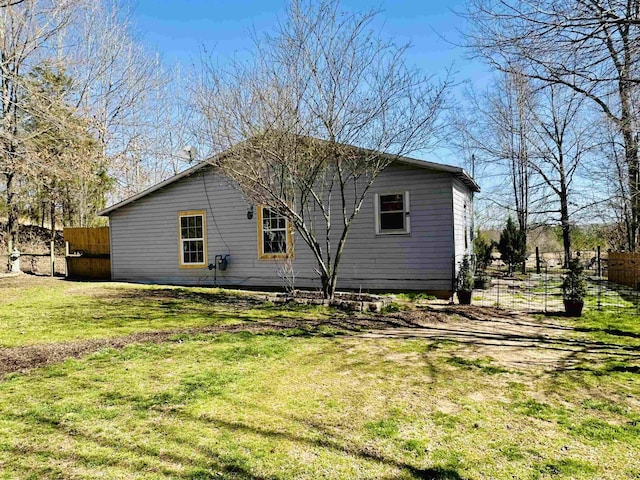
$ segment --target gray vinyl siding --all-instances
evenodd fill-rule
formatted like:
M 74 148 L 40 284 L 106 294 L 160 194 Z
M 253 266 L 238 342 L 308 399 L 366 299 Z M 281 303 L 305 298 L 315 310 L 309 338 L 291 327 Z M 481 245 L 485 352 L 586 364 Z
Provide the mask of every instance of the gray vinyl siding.
M 204 210 L 206 214 L 208 263 L 213 263 L 216 254 L 230 254 L 229 269 L 217 272 L 216 284 L 225 286 L 282 287 L 284 282 L 277 273 L 285 262 L 281 260 L 258 260 L 257 211 L 252 220 L 247 219 L 248 203 L 223 175 L 212 168 L 204 168 L 191 176 L 182 179 L 120 208 L 110 214 L 112 256 L 112 279 L 120 281 L 198 285 L 213 285 L 215 273 L 205 268 L 179 268 L 178 212 Z M 370 290 L 447 290 L 451 289 L 452 261 L 458 246 L 454 242 L 453 207 L 457 204 L 456 194 L 468 194 L 468 189 L 449 174 L 402 164 L 393 164 L 376 179 L 351 227 L 339 269 L 338 288 Z M 375 235 L 374 194 L 398 193 L 410 191 L 410 233 L 399 235 Z M 296 275 L 296 287 L 320 288 L 319 280 L 314 270 L 315 260 L 310 250 L 298 235 L 294 233 L 295 257 L 292 264 Z
M 467 187 L 454 178 L 452 183 L 453 189 L 453 216 L 455 255 L 456 265 L 459 265 L 464 255 L 472 253 L 472 231 L 471 233 L 473 214 L 473 207 L 472 194 Z M 465 223 L 465 204 L 466 206 L 466 226 Z M 466 248 L 465 247 L 465 235 L 467 239 Z

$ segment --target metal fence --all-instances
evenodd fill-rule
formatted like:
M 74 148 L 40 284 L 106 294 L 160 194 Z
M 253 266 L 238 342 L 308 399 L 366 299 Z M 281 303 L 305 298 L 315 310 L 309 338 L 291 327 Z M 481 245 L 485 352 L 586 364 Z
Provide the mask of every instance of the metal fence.
M 566 271 L 556 264 L 553 268 L 543 263 L 543 265 L 530 265 L 525 272 L 507 276 L 504 268 L 498 266 L 489 270 L 486 288 L 475 288 L 473 294 L 473 304 L 480 306 L 493 306 L 507 309 L 552 314 L 564 313 L 564 307 L 561 286 Z M 624 313 L 640 314 L 640 262 L 637 269 L 629 268 L 628 263 L 608 259 L 606 253 L 595 262 L 593 256 L 584 256 L 585 276 L 587 287 L 584 310 L 609 311 Z M 624 276 L 626 285 L 617 282 Z

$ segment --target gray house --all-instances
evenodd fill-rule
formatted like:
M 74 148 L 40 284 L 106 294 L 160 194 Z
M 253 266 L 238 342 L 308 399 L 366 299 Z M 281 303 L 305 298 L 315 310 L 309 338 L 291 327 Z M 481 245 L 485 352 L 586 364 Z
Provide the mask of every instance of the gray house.
M 216 167 L 204 162 L 98 213 L 109 217 L 112 279 L 118 281 L 188 285 L 209 285 L 256 288 L 280 288 L 284 285 L 282 275 L 284 267 L 295 272 L 295 288 L 320 288 L 314 257 L 307 245 L 288 228 L 286 220 L 267 207 L 250 205 L 227 177 Z M 403 158 L 388 166 L 377 178 L 351 228 L 340 266 L 337 288 L 367 291 L 419 290 L 447 298 L 452 292 L 455 266 L 464 254 L 471 252 L 473 205 L 473 193 L 479 191 L 478 185 L 463 169 L 409 158 Z

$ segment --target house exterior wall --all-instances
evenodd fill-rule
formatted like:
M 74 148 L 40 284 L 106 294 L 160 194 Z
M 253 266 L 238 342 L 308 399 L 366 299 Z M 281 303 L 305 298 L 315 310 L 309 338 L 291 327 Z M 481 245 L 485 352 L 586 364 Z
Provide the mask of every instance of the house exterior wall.
M 311 251 L 300 237 L 294 233 L 294 259 L 289 263 L 285 260 L 259 260 L 257 215 L 247 220 L 248 203 L 223 175 L 212 168 L 205 168 L 191 175 L 122 207 L 110 213 L 112 269 L 112 279 L 119 281 L 197 285 L 211 285 L 216 284 L 221 286 L 266 287 L 280 288 L 285 284 L 278 272 L 291 266 L 296 275 L 295 287 L 319 288 L 320 284 Z M 459 205 L 461 195 L 468 189 L 449 174 L 402 164 L 393 164 L 376 179 L 351 227 L 339 269 L 338 289 L 447 291 L 451 289 L 452 262 L 458 248 L 452 205 Z M 206 268 L 179 268 L 178 211 L 206 211 L 207 247 L 208 262 L 213 263 L 216 255 L 230 255 L 227 271 L 211 271 Z M 375 235 L 375 194 L 398 193 L 410 191 L 410 233 L 403 235 Z
M 473 237 L 473 199 L 472 192 L 463 184 L 458 179 L 453 179 L 452 185 L 453 201 L 453 230 L 455 250 L 454 257 L 455 259 L 456 271 L 464 255 L 473 253 L 472 243 Z

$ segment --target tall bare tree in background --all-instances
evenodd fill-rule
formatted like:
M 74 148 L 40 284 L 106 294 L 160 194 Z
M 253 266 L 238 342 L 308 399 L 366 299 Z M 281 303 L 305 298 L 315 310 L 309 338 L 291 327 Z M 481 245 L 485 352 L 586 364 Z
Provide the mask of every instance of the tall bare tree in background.
M 614 0 L 594 1 L 572 0 L 541 0 L 534 2 L 511 0 L 469 0 L 466 14 L 471 28 L 467 35 L 469 46 L 492 65 L 503 71 L 510 71 L 514 61 L 528 66 L 524 72 L 529 77 L 551 84 L 563 85 L 588 98 L 618 129 L 622 140 L 627 176 L 629 198 L 627 240 L 628 249 L 635 250 L 638 246 L 640 227 L 640 185 L 638 151 L 638 117 L 634 100 L 639 83 L 640 41 L 640 2 L 636 0 Z
M 24 0 L 0 4 L 0 171 L 2 200 L 0 210 L 6 210 L 6 231 L 10 244 L 15 244 L 20 218 L 44 221 L 47 209 L 51 228 L 56 228 L 56 215 L 68 225 L 88 225 L 94 220 L 96 211 L 103 208 L 115 177 L 118 187 L 111 198 L 120 199 L 176 172 L 168 167 L 181 140 L 165 132 L 185 131 L 174 126 L 185 117 L 177 114 L 175 95 L 169 94 L 173 78 L 164 68 L 157 57 L 141 47 L 131 35 L 126 12 L 112 0 Z
M 566 265 L 570 257 L 571 244 L 570 231 L 574 220 L 573 215 L 581 209 L 590 207 L 594 202 L 585 195 L 580 195 L 572 188 L 575 180 L 585 182 L 586 160 L 590 160 L 597 140 L 592 111 L 586 108 L 587 98 L 562 85 L 549 84 L 507 72 L 500 72 L 498 81 L 480 95 L 471 92 L 466 109 L 459 109 L 452 122 L 456 131 L 458 148 L 476 152 L 479 176 L 495 186 L 487 188 L 490 199 L 504 209 L 515 212 L 519 228 L 534 228 L 541 225 L 561 225 Z
M 0 11 L 0 172 L 3 178 L 3 185 L 7 214 L 6 230 L 10 244 L 15 244 L 18 225 L 17 187 L 21 177 L 29 172 L 30 167 L 24 146 L 24 133 L 20 127 L 21 113 L 28 109 L 24 102 L 29 96 L 26 79 L 26 75 L 31 67 L 49 57 L 55 58 L 55 45 L 51 45 L 69 25 L 73 17 L 75 1 L 66 1 L 26 0 L 19 3 L 6 3 Z
M 540 91 L 536 108 L 532 112 L 533 120 L 530 134 L 532 150 L 530 165 L 537 178 L 541 180 L 543 187 L 542 203 L 536 214 L 545 216 L 552 215 L 552 221 L 561 225 L 564 253 L 564 266 L 568 266 L 571 255 L 571 243 L 572 213 L 578 209 L 576 201 L 578 195 L 572 188 L 579 169 L 593 150 L 593 138 L 594 130 L 590 112 L 583 107 L 586 102 L 585 97 L 563 85 L 553 84 L 544 86 Z
M 500 182 L 487 182 L 497 184 L 497 190 L 490 190 L 488 194 L 493 202 L 514 213 L 519 229 L 524 232 L 528 230 L 533 192 L 532 187 L 531 146 L 529 137 L 532 127 L 535 96 L 529 81 L 526 77 L 517 73 L 502 73 L 495 84 L 482 93 L 469 92 L 466 108 L 458 109 L 451 123 L 455 130 L 452 141 L 462 150 L 474 152 L 475 168 L 479 177 L 500 177 Z
M 603 232 L 609 246 L 615 250 L 622 251 L 628 248 L 627 233 L 630 228 L 629 224 L 631 217 L 630 213 L 628 172 L 625 160 L 624 148 L 619 130 L 608 119 L 599 119 L 602 121 L 594 122 L 596 133 L 594 137 L 595 143 L 593 149 L 594 154 L 590 157 L 586 167 L 588 172 L 587 183 L 596 187 L 589 190 L 592 203 L 596 205 L 595 217 L 606 226 Z
M 227 152 L 217 160 L 223 171 L 234 180 L 251 202 L 267 204 L 287 218 L 314 254 L 324 296 L 332 299 L 336 286 L 339 264 L 351 224 L 361 207 L 366 194 L 379 173 L 397 158 L 433 145 L 440 127 L 440 114 L 444 107 L 447 81 L 437 82 L 404 64 L 406 48 L 377 37 L 373 24 L 376 13 L 354 14 L 339 12 L 337 1 L 310 2 L 293 0 L 287 11 L 287 17 L 274 35 L 256 39 L 255 50 L 249 61 L 235 60 L 225 72 L 217 69 L 215 64 L 205 61 L 205 72 L 197 103 L 207 129 L 204 133 L 214 152 Z
M 116 188 L 113 194 L 116 200 L 140 191 L 158 179 L 153 176 L 149 177 L 147 172 L 157 167 L 154 163 L 165 160 L 160 153 L 163 144 L 157 130 L 162 129 L 165 137 L 171 130 L 171 109 L 175 96 L 169 94 L 170 79 L 157 57 L 146 51 L 131 35 L 126 13 L 117 3 L 104 2 L 93 2 L 83 11 L 72 33 L 80 39 L 68 53 L 69 73 L 73 79 L 78 111 L 91 118 L 96 136 L 111 172 L 115 172 Z M 164 112 L 164 117 L 160 118 L 157 112 Z
M 509 72 L 504 85 L 506 89 L 504 93 L 505 104 L 502 112 L 504 125 L 509 125 L 506 134 L 500 139 L 503 143 L 503 149 L 509 158 L 511 181 L 517 221 L 520 231 L 526 233 L 529 227 L 531 183 L 530 143 L 527 136 L 531 129 L 532 120 L 531 116 L 533 97 L 530 81 L 517 69 Z

